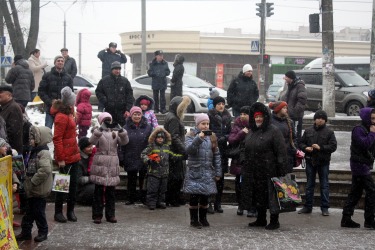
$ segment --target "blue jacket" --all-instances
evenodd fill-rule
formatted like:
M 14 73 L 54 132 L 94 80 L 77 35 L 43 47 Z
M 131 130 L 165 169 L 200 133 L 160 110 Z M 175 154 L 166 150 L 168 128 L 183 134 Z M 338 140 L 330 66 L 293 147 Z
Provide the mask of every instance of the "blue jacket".
M 170 70 L 168 66 L 168 63 L 164 60 L 160 61 L 162 62 L 157 62 L 157 60 L 153 58 L 153 61 L 149 64 L 149 68 L 147 72 L 147 73 L 151 78 L 152 76 L 152 89 L 155 90 L 162 90 L 167 88 L 167 83 L 166 76 L 170 75 Z
M 102 78 L 108 75 L 110 75 L 111 71 L 111 64 L 116 61 L 120 62 L 120 64 L 126 63 L 127 61 L 126 55 L 120 52 L 121 51 L 116 51 L 116 53 L 113 53 L 108 49 L 99 51 L 97 56 L 102 62 Z

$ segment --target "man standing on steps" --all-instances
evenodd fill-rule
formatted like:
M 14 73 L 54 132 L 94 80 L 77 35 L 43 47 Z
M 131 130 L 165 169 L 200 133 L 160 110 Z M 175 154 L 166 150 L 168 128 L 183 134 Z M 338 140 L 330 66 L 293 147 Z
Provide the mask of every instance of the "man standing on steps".
M 65 60 L 64 65 L 65 72 L 69 74 L 70 75 L 73 80 L 77 74 L 77 67 L 75 59 L 69 56 L 67 48 L 62 48 L 60 51 Z

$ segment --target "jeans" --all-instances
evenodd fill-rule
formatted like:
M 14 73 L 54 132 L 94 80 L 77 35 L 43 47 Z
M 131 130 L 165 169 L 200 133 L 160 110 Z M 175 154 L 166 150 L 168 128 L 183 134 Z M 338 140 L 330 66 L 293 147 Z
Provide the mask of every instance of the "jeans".
M 166 104 L 165 89 L 161 89 L 163 90 L 153 90 L 153 96 L 155 103 L 154 108 L 155 112 L 164 111 L 166 110 Z M 159 92 L 160 94 L 160 110 L 159 107 Z
M 298 146 L 301 140 L 302 133 L 303 117 L 299 118 L 293 119 L 295 132 L 297 141 Z
M 321 209 L 325 208 L 329 208 L 329 181 L 328 177 L 329 173 L 329 163 L 325 163 L 317 166 L 315 166 L 310 162 L 312 161 L 306 161 L 306 174 L 307 178 L 306 191 L 306 198 L 305 207 L 312 209 L 313 205 L 314 193 L 315 184 L 316 180 L 316 174 L 318 173 L 320 185 L 321 207 Z
M 54 117 L 47 112 L 46 111 L 45 118 L 45 126 L 51 128 L 51 130 L 54 122 Z

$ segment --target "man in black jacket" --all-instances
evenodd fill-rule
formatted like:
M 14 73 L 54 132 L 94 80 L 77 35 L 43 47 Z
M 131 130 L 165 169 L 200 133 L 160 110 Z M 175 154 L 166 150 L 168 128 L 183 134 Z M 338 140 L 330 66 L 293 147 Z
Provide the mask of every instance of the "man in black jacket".
M 65 60 L 64 64 L 64 68 L 66 72 L 67 73 L 74 79 L 77 74 L 77 67 L 75 59 L 69 56 L 67 48 L 62 48 L 60 51 Z

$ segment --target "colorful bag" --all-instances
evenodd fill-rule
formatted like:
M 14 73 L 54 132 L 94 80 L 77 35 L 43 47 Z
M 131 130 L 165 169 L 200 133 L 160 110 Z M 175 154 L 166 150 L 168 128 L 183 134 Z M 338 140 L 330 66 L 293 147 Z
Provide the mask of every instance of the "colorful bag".
M 67 193 L 69 193 L 70 177 L 69 173 L 71 168 L 71 166 L 66 174 L 62 173 L 57 173 L 55 174 L 52 187 L 52 191 Z
M 299 167 L 301 164 L 302 168 L 305 168 L 305 153 L 302 151 L 298 149 L 296 150 L 295 167 Z
M 271 214 L 276 214 L 286 212 L 291 212 L 296 211 L 296 207 L 300 205 L 302 201 L 298 187 L 298 184 L 296 183 L 294 175 L 290 174 L 285 175 L 287 176 L 281 177 L 273 177 L 269 183 L 269 205 Z

